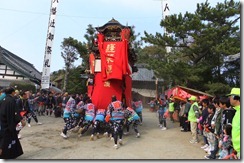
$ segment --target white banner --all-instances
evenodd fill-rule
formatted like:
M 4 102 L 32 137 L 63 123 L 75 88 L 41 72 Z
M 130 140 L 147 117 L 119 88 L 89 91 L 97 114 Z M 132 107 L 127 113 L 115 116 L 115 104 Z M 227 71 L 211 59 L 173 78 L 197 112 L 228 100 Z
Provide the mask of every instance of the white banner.
M 168 0 L 162 0 L 162 5 L 163 15 L 163 19 L 164 21 L 166 17 L 170 15 L 170 8 Z M 171 52 L 171 47 L 167 46 L 166 47 L 166 51 L 167 53 Z M 167 36 L 171 36 L 170 35 L 167 31 L 165 27 L 164 28 L 164 32 Z
M 57 10 L 57 6 L 59 2 L 59 0 L 51 0 L 50 16 L 49 18 L 48 29 L 46 43 L 44 59 L 42 75 L 41 84 L 41 89 L 48 89 L 50 86 L 50 70 L 51 60 L 52 46 L 54 38 L 55 27 L 56 23 L 55 21 Z

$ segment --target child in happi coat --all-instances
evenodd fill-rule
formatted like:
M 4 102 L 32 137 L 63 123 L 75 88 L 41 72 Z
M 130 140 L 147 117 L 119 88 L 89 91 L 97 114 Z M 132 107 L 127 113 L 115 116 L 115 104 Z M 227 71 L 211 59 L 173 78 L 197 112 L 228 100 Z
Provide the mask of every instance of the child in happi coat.
M 109 109 L 110 116 L 110 120 L 112 124 L 113 132 L 112 134 L 114 139 L 114 148 L 117 149 L 118 149 L 118 141 L 121 146 L 123 143 L 122 139 L 123 135 L 123 131 L 124 117 L 124 110 L 122 102 L 119 100 L 117 100 L 117 98 L 114 94 L 111 99 L 111 103 L 108 105 L 107 109 Z M 119 141 L 118 139 L 119 137 Z
M 105 121 L 105 129 L 104 136 L 108 136 L 109 137 L 113 140 L 113 125 L 111 121 L 110 122 L 111 115 L 110 114 L 110 110 L 108 109 L 106 110 Z
M 104 124 L 105 119 L 105 115 L 106 111 L 105 109 L 97 109 L 96 111 L 96 115 L 94 119 L 94 123 L 92 133 L 90 140 L 94 140 L 94 135 L 95 133 L 98 139 L 99 137 L 99 135 L 101 131 L 101 126 L 103 122 Z
M 124 112 L 125 121 L 126 127 L 127 132 L 123 133 L 126 135 L 129 131 L 129 128 L 132 123 L 133 128 L 136 133 L 136 137 L 139 138 L 140 136 L 140 134 L 137 127 L 138 127 L 138 124 L 140 124 L 140 119 L 139 115 L 132 109 L 133 108 L 127 107 Z
M 142 125 L 142 120 L 143 120 L 142 116 L 142 112 L 143 108 L 142 101 L 140 100 L 138 100 L 134 98 L 132 102 L 132 107 L 138 115 L 140 117 L 140 121 Z
M 153 99 L 148 103 L 150 106 L 150 110 L 153 111 L 155 110 L 156 104 L 155 99 Z
M 85 111 L 85 115 L 83 123 L 79 131 L 80 137 L 86 132 L 93 123 L 94 117 L 95 119 L 95 111 L 96 109 L 94 104 L 93 104 L 91 99 L 89 98 L 83 108 Z
M 73 95 L 72 94 L 66 104 L 63 115 L 63 120 L 64 118 L 65 125 L 60 135 L 64 138 L 67 138 L 67 131 L 73 129 L 75 126 L 75 118 L 73 117 L 75 113 L 76 107 L 75 96 Z
M 76 132 L 76 129 L 78 131 L 83 124 L 85 117 L 85 109 L 84 108 L 85 102 L 81 100 L 80 102 L 79 100 L 79 102 L 76 106 L 77 111 L 76 111 L 79 115 L 79 117 L 77 118 L 75 123 L 76 127 L 74 131 Z

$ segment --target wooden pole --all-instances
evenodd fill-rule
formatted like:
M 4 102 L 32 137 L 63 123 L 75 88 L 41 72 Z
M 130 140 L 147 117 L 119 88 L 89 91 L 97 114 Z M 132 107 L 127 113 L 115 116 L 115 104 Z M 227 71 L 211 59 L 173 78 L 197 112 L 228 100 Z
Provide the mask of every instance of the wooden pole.
M 158 79 L 157 77 L 155 82 L 156 88 L 156 100 L 158 97 Z

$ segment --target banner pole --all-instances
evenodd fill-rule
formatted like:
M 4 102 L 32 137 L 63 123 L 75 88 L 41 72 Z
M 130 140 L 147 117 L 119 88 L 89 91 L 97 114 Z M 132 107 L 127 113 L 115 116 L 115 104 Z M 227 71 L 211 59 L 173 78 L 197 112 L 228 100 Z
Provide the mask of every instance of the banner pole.
M 49 17 L 48 28 L 46 42 L 44 58 L 43 67 L 41 83 L 41 89 L 49 89 L 50 85 L 50 70 L 51 60 L 52 46 L 54 38 L 55 27 L 56 23 L 55 21 L 57 10 L 57 6 L 59 2 L 59 0 L 51 0 L 50 14 Z

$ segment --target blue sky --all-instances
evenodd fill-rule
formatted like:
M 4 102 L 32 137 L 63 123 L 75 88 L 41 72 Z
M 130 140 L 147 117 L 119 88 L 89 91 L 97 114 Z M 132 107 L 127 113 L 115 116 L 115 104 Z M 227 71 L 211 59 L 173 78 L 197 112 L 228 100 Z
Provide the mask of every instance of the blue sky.
M 91 24 L 95 27 L 103 25 L 113 18 L 114 18 L 124 25 L 135 26 L 135 31 L 143 36 L 144 31 L 154 34 L 157 32 L 163 32 L 163 29 L 159 26 L 162 14 L 161 0 L 89 0 L 85 1 L 81 0 L 59 0 L 59 4 L 57 10 L 55 33 L 51 62 L 51 72 L 64 68 L 64 62 L 61 56 L 61 50 L 60 45 L 64 38 L 72 37 L 80 41 L 85 41 L 83 37 L 86 32 L 87 24 Z M 51 0 L 0 0 L 0 45 L 20 57 L 33 64 L 37 70 L 42 71 L 48 25 Z M 205 2 L 205 0 L 168 0 L 171 14 L 185 13 L 186 11 L 193 12 L 195 11 L 197 3 Z M 211 6 L 215 6 L 219 2 L 224 2 L 224 0 L 209 0 Z M 82 60 L 78 60 L 74 65 L 79 65 Z

